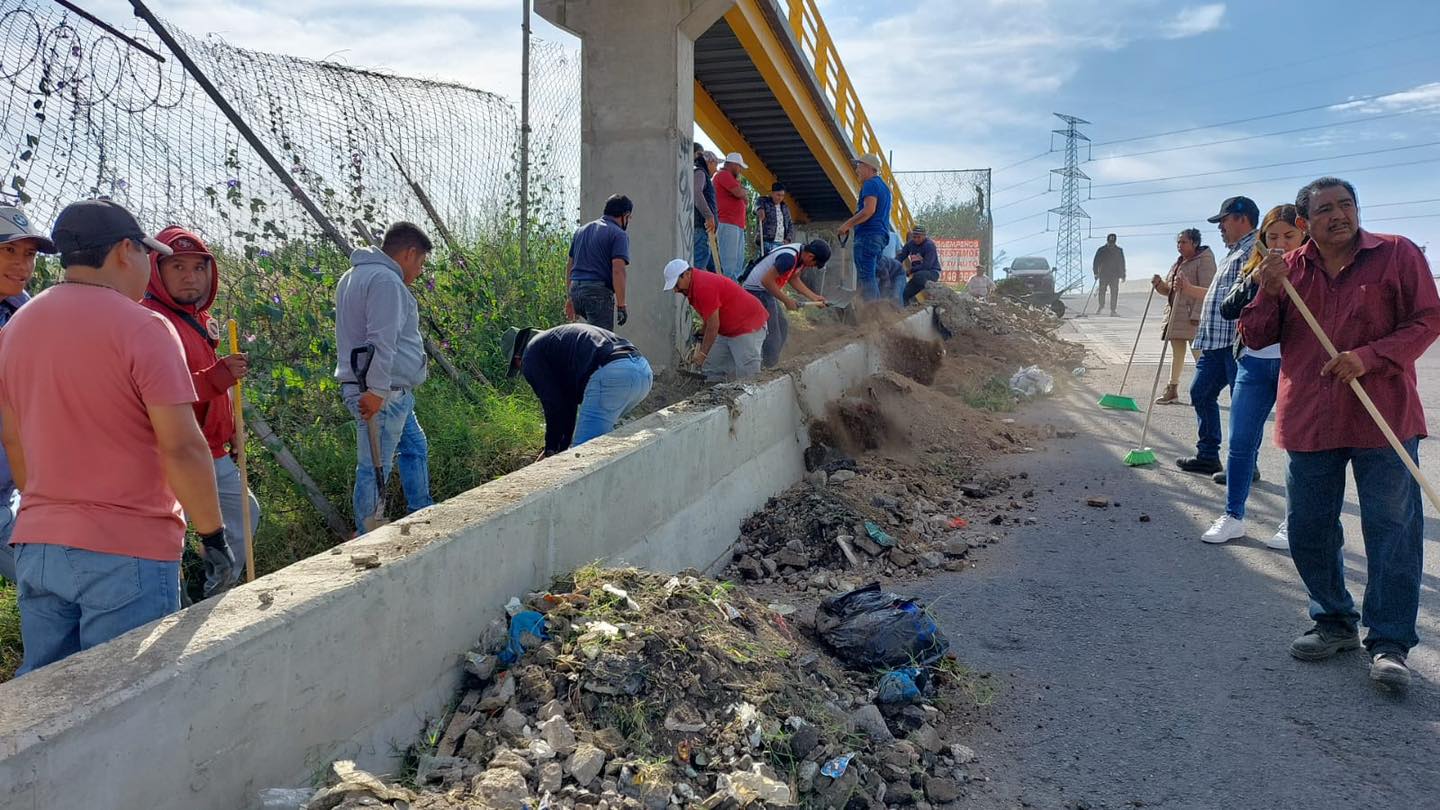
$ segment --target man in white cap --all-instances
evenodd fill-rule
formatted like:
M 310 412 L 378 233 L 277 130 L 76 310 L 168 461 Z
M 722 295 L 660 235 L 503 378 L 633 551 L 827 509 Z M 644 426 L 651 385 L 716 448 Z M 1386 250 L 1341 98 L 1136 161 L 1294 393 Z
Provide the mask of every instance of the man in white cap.
M 738 152 L 731 152 L 726 157 L 725 162 L 714 175 L 713 182 L 716 191 L 719 224 L 717 229 L 720 269 L 723 274 L 732 279 L 737 279 L 744 268 L 744 235 L 747 219 L 747 194 L 739 179 L 741 170 L 748 168 Z
M 861 186 L 856 214 L 840 226 L 837 235 L 843 238 L 853 230 L 855 239 L 853 251 L 858 288 L 863 300 L 871 302 L 880 298 L 880 288 L 876 270 L 877 260 L 884 251 L 889 238 L 892 194 L 879 175 L 882 164 L 879 156 L 868 154 L 857 159 L 854 164 Z
M 54 254 L 55 249 L 53 242 L 39 233 L 25 214 L 18 208 L 0 206 L 0 328 L 4 327 L 19 308 L 31 299 L 26 289 L 35 269 L 37 253 Z M 19 508 L 21 495 L 15 484 L 8 457 L 0 443 L 0 579 L 16 582 L 14 556 L 9 541 Z
M 733 280 L 717 274 L 695 270 L 685 259 L 674 259 L 664 269 L 665 289 L 685 296 L 704 323 L 703 338 L 689 359 L 692 364 L 700 367 L 708 381 L 744 380 L 756 377 L 760 373 L 769 314 L 762 303 Z

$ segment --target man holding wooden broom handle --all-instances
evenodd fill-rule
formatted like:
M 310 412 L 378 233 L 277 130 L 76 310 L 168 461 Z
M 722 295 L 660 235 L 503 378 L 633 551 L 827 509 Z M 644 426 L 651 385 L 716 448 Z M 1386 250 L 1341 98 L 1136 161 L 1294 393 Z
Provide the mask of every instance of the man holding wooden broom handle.
M 1416 629 L 1423 561 L 1422 486 L 1433 502 L 1435 493 L 1418 469 L 1418 444 L 1427 432 L 1414 363 L 1440 335 L 1440 297 L 1423 253 L 1407 238 L 1361 230 L 1357 195 L 1351 183 L 1327 176 L 1302 187 L 1295 201 L 1299 215 L 1307 222 L 1311 243 L 1284 256 L 1272 252 L 1258 268 L 1261 291 L 1240 317 L 1240 331 L 1247 346 L 1259 348 L 1279 341 L 1282 347 L 1275 441 L 1289 453 L 1287 519 L 1293 560 L 1309 592 L 1314 627 L 1291 644 L 1292 656 L 1315 661 L 1361 646 L 1357 622 L 1369 628 L 1363 644 L 1371 658 L 1370 677 L 1384 686 L 1405 687 L 1411 679 L 1405 656 L 1419 641 Z M 1354 469 L 1369 576 L 1361 611 L 1357 611 L 1345 583 L 1341 514 L 1345 495 L 1347 466 Z

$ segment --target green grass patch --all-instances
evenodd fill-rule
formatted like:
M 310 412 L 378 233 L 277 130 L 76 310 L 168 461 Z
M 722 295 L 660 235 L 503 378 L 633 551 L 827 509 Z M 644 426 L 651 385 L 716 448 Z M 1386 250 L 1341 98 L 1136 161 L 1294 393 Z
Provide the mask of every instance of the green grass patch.
M 1010 412 L 1016 409 L 1016 399 L 1010 389 L 1008 381 L 1004 378 L 999 376 L 989 378 L 977 388 L 963 393 L 963 400 L 970 406 L 980 410 L 995 412 Z

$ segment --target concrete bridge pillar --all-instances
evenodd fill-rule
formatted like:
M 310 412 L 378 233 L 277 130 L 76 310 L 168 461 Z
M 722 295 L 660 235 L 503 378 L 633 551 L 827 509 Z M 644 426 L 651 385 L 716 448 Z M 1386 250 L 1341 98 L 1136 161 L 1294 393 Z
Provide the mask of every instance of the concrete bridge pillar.
M 629 195 L 636 207 L 630 228 L 631 260 L 627 297 L 630 319 L 618 332 L 633 341 L 657 368 L 673 366 L 681 340 L 680 324 L 687 323 L 685 301 L 662 289 L 662 269 L 670 259 L 693 257 L 692 145 L 694 129 L 694 42 L 733 6 L 737 0 L 536 0 L 535 9 L 542 17 L 582 39 L 582 103 L 581 214 L 583 222 L 599 217 L 606 197 L 617 193 Z

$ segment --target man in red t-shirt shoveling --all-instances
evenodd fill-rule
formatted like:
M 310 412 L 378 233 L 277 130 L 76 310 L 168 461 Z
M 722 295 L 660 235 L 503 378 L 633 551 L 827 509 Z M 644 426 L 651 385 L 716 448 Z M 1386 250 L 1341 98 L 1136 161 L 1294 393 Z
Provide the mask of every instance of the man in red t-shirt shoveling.
M 260 504 L 253 494 L 247 491 L 234 459 L 234 414 L 229 394 L 231 387 L 248 374 L 248 359 L 244 352 L 220 357 L 217 352 L 221 336 L 221 324 L 208 314 L 218 292 L 219 274 L 214 257 L 199 236 L 172 225 L 158 233 L 155 239 L 173 250 L 171 257 L 152 253 L 150 282 L 142 305 L 166 317 L 179 335 L 198 398 L 193 409 L 213 457 L 220 505 L 230 549 L 237 560 L 246 560 L 246 550 L 260 522 Z M 243 499 L 250 498 L 251 525 L 248 537 L 243 526 Z M 206 590 L 238 582 L 244 571 L 236 566 L 228 583 L 206 583 Z
M 733 280 L 718 274 L 692 268 L 685 259 L 674 259 L 664 268 L 665 288 L 686 297 L 704 323 L 703 337 L 690 358 L 692 364 L 700 367 L 707 381 L 754 379 L 760 373 L 769 314 L 763 304 Z

